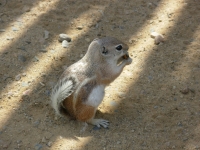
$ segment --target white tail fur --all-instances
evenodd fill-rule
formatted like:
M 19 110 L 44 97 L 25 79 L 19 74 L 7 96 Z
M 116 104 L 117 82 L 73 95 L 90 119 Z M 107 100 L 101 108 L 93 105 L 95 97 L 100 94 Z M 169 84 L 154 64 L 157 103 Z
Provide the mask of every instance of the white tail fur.
M 62 103 L 65 99 L 73 93 L 75 88 L 76 84 L 75 80 L 72 78 L 68 78 L 66 79 L 67 78 L 60 80 L 59 81 L 53 89 L 51 95 L 51 103 L 53 108 L 55 109 L 56 113 L 56 114 L 61 115 Z

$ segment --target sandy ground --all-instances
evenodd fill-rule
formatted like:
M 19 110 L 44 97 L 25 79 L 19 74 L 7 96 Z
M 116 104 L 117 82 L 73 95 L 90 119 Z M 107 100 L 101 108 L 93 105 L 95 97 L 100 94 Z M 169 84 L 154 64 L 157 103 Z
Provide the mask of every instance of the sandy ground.
M 61 150 L 130 150 L 166 150 L 170 149 L 181 150 L 200 150 L 200 24 L 200 4 L 199 0 L 106 0 L 0 0 L 0 149 L 12 149 Z M 110 121 L 109 129 L 98 129 L 84 123 L 63 118 L 56 118 L 53 110 L 49 104 L 49 97 L 52 87 L 62 73 L 64 68 L 80 59 L 85 53 L 90 42 L 96 37 L 113 36 L 127 43 L 130 47 L 129 52 L 133 60 L 132 64 L 126 67 L 123 72 L 106 90 L 104 101 L 100 106 L 96 116 Z M 63 48 L 57 38 L 60 33 L 67 33 L 72 39 L 68 48 Z M 149 36 L 152 31 L 159 32 L 165 36 L 165 42 L 158 45 L 154 45 L 154 40 Z M 45 39 L 43 34 L 48 31 L 50 36 Z

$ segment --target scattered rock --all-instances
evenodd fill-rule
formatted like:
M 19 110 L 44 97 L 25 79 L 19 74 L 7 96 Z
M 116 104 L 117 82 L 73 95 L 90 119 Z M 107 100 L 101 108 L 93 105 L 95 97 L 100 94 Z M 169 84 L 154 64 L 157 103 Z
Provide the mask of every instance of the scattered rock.
M 38 51 L 46 53 L 48 51 L 45 49 L 41 49 Z
M 90 39 L 88 38 L 84 39 L 88 42 L 90 42 Z
M 27 61 L 26 60 L 26 57 L 22 55 L 20 55 L 18 56 L 18 60 L 19 60 L 23 62 Z
M 50 140 L 47 144 L 48 147 L 51 147 L 52 146 L 52 142 Z
M 114 107 L 118 105 L 117 104 L 115 101 L 111 101 L 110 104 L 113 108 Z
M 164 37 L 161 35 L 159 35 L 155 37 L 155 42 L 153 42 L 157 45 L 161 43 L 162 42 L 164 42 Z
M 160 34 L 156 32 L 151 32 L 151 35 L 150 33 L 151 38 L 154 38 Z
M 5 39 L 9 40 L 13 40 L 15 38 L 11 37 L 8 37 Z
M 31 44 L 31 41 L 24 41 L 28 44 Z
M 43 146 L 40 144 L 36 144 L 35 146 L 35 150 L 41 150 Z
M 15 27 L 13 27 L 12 29 L 13 31 L 17 31 L 19 30 Z
M 130 38 L 129 43 L 132 44 L 133 42 L 132 38 L 131 40 Z
M 55 53 L 55 50 L 50 50 L 51 53 Z
M 14 94 L 14 92 L 10 91 L 7 93 L 8 97 L 12 97 Z
M 117 141 L 117 144 L 121 144 L 121 142 L 119 141 Z
M 16 49 L 19 49 L 25 51 L 26 51 L 25 47 L 19 47 Z
M 195 93 L 195 89 L 190 89 L 192 88 L 188 89 L 193 93 Z
M 69 45 L 68 41 L 64 40 L 62 42 L 62 47 L 65 48 L 69 47 Z
M 46 140 L 48 140 L 53 136 L 52 133 L 48 132 L 47 132 L 45 133 L 44 133 Z
M 10 147 L 11 141 L 4 141 L 2 146 L 4 150 L 5 149 L 8 149 L 9 145 Z
M 5 32 L 7 30 L 3 29 L 0 29 L 0 32 Z
M 188 87 L 186 88 L 185 88 L 179 91 L 183 94 L 188 94 L 190 90 Z
M 46 143 L 47 142 L 45 137 L 42 138 L 42 143 Z
M 157 109 L 158 107 L 159 106 L 154 106 L 154 109 Z
M 40 121 L 38 120 L 34 122 L 33 125 L 34 127 L 38 127 L 40 123 Z
M 151 34 L 151 38 L 154 38 L 155 39 L 154 42 L 156 45 L 161 44 L 159 43 L 164 42 L 164 36 L 163 35 L 156 32 L 151 32 L 150 36 Z
M 31 92 L 31 90 L 29 89 L 23 92 L 23 96 L 27 96 L 26 95 L 28 96 Z
M 44 38 L 45 40 L 49 38 L 49 31 L 45 30 L 44 33 Z
M 179 121 L 177 125 L 180 127 L 182 127 L 184 125 L 180 122 Z
M 40 61 L 39 60 L 39 59 L 36 55 L 32 60 L 34 62 Z
M 65 39 L 67 42 L 71 42 L 71 37 L 69 35 L 65 34 L 60 34 L 59 37 L 58 41 L 61 42 L 63 42 Z
M 19 81 L 21 78 L 21 74 L 18 74 L 15 78 L 16 81 Z
M 45 86 L 45 84 L 41 82 L 40 83 L 41 86 Z
M 30 11 L 30 7 L 29 6 L 25 6 L 22 8 L 22 12 L 29 12 Z
M 79 30 L 82 30 L 83 28 L 83 26 L 77 26 L 78 31 Z
M 26 82 L 22 82 L 21 85 L 23 87 L 28 87 L 30 85 Z

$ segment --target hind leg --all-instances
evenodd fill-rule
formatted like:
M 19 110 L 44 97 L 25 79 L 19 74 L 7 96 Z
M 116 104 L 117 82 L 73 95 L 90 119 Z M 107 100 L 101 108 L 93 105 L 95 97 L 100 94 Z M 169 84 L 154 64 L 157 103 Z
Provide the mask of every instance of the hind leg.
M 95 114 L 96 112 L 96 108 L 91 106 L 82 104 L 81 106 L 77 107 L 76 112 L 76 119 L 81 121 L 85 122 L 98 126 L 98 127 L 103 126 L 105 128 L 107 128 L 109 125 L 109 121 L 102 119 L 94 119 Z

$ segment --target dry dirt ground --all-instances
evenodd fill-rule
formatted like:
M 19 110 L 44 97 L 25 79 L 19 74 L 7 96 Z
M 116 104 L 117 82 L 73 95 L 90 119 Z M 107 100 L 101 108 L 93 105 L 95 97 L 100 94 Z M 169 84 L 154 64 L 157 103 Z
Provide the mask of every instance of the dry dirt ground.
M 132 150 L 166 150 L 170 149 L 181 150 L 200 150 L 200 23 L 200 0 L 89 0 L 0 0 L 0 149 L 12 149 L 61 150 Z M 49 104 L 49 97 L 52 87 L 62 73 L 64 68 L 80 59 L 85 53 L 90 42 L 96 37 L 113 36 L 123 41 L 129 45 L 129 53 L 133 60 L 132 64 L 126 67 L 122 73 L 106 90 L 106 95 L 103 102 L 98 109 L 97 118 L 103 118 L 110 121 L 109 129 L 99 129 L 87 124 L 65 118 L 56 118 L 54 111 Z M 68 48 L 63 48 L 57 39 L 60 33 L 67 33 L 72 39 Z M 164 35 L 166 41 L 158 45 L 154 45 L 154 40 L 149 36 L 153 30 Z M 49 32 L 49 37 L 44 38 L 44 32 Z

